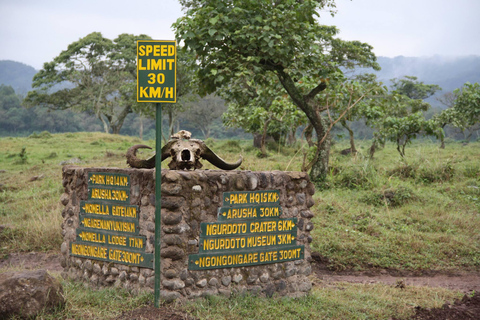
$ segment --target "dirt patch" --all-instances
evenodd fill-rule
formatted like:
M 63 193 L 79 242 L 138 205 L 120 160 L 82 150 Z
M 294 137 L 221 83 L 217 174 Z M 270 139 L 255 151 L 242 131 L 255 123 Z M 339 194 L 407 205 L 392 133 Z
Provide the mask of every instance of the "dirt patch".
M 52 273 L 57 273 L 63 271 L 60 261 L 61 255 L 57 253 L 31 252 L 29 253 L 13 253 L 8 255 L 0 260 L 0 270 L 17 269 L 24 269 L 29 270 L 44 269 Z
M 476 272 L 464 272 L 448 273 L 426 272 L 421 275 L 414 273 L 400 272 L 393 270 L 372 270 L 361 272 L 346 271 L 344 272 L 331 272 L 317 263 L 312 266 L 317 280 L 315 284 L 321 286 L 332 286 L 336 283 L 341 282 L 365 284 L 376 284 L 397 285 L 400 283 L 405 286 L 415 286 L 440 287 L 458 291 L 468 294 L 475 292 L 480 292 L 480 273 Z
M 476 293 L 472 296 L 466 295 L 460 300 L 455 301 L 453 304 L 444 304 L 441 308 L 425 309 L 427 308 L 416 307 L 416 311 L 414 316 L 410 319 L 417 320 L 476 320 L 480 319 L 480 294 Z M 393 320 L 398 320 L 394 318 Z
M 156 320 L 160 319 L 171 320 L 194 320 L 196 319 L 185 313 L 180 312 L 176 310 L 172 307 L 167 305 L 160 306 L 160 308 L 156 309 L 153 305 L 149 305 L 130 311 L 124 312 L 114 320 Z

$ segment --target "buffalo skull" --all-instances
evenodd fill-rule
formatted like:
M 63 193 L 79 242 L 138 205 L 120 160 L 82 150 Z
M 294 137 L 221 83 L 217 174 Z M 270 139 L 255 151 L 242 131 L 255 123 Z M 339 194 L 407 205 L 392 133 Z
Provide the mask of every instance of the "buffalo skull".
M 177 134 L 172 136 L 170 140 L 161 148 L 161 161 L 163 161 L 170 156 L 172 159 L 168 165 L 171 170 L 193 170 L 201 168 L 200 158 L 205 159 L 218 168 L 225 170 L 232 170 L 240 166 L 243 160 L 242 156 L 236 163 L 227 163 L 210 149 L 206 145 L 202 140 L 194 139 L 190 139 L 190 135 L 184 135 L 180 136 Z M 126 156 L 127 160 L 127 164 L 134 168 L 155 168 L 155 156 L 145 160 L 138 159 L 136 155 L 137 150 L 141 148 L 152 149 L 145 145 L 135 145 L 128 149 Z

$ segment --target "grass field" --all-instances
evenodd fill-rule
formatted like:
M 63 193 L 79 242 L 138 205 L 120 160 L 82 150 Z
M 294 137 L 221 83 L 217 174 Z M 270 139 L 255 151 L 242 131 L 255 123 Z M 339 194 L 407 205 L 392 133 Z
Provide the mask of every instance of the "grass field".
M 312 210 L 315 214 L 312 249 L 320 254 L 332 270 L 396 269 L 406 271 L 434 270 L 445 272 L 456 270 L 480 270 L 480 143 L 476 142 L 467 145 L 451 142 L 443 150 L 434 142 L 416 142 L 407 148 L 405 160 L 401 160 L 392 144 L 376 153 L 373 161 L 368 158 L 369 141 L 359 141 L 359 152 L 355 157 L 340 155 L 339 151 L 348 147 L 346 143 L 338 142 L 331 149 L 330 171 L 327 181 L 318 187 L 314 198 L 316 203 Z M 66 162 L 84 166 L 126 167 L 124 155 L 129 146 L 142 142 L 153 147 L 154 141 L 141 141 L 136 138 L 98 133 L 52 134 L 45 132 L 25 138 L 0 138 L 0 225 L 5 227 L 0 234 L 0 255 L 4 257 L 14 252 L 45 251 L 59 251 L 61 241 L 61 207 L 59 200 L 62 193 L 61 168 Z M 427 288 L 410 288 L 401 291 L 387 286 L 342 284 L 340 288 L 315 287 L 308 297 L 300 299 L 262 299 L 243 295 L 232 299 L 211 298 L 178 307 L 201 319 L 273 319 L 279 317 L 291 319 L 388 319 L 393 315 L 407 317 L 420 302 L 424 307 L 439 306 L 457 296 L 458 292 Z M 68 308 L 43 318 L 93 318 L 102 311 L 102 318 L 113 317 L 122 311 L 136 308 L 152 301 L 151 295 L 139 296 L 123 291 L 86 289 L 82 286 L 64 281 Z M 235 161 L 240 153 L 244 157 L 243 170 L 300 170 L 303 153 L 300 148 L 271 147 L 268 158 L 257 159 L 257 150 L 251 147 L 251 141 L 212 141 L 208 144 L 227 161 Z M 252 315 L 252 306 L 260 312 Z M 205 168 L 213 168 L 205 162 Z

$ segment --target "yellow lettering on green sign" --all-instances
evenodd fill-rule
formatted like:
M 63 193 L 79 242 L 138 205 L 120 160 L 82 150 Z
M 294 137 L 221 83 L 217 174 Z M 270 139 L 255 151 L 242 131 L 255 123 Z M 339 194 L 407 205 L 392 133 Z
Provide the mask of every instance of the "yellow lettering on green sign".
M 71 250 L 72 254 L 77 255 L 96 258 L 101 258 L 106 259 L 107 255 L 107 249 L 105 248 L 92 245 L 88 245 L 72 243 L 72 245 Z
M 247 231 L 247 224 L 245 223 L 226 223 L 224 224 L 207 224 L 206 227 L 206 234 L 207 236 L 214 235 L 226 235 L 245 234 Z
M 92 188 L 91 197 L 91 199 L 111 200 L 122 201 L 127 201 L 128 197 L 128 193 L 124 190 L 102 189 L 96 188 Z
M 141 56 L 147 56 L 151 55 L 156 56 L 171 56 L 175 55 L 175 46 L 173 45 L 160 45 L 156 44 L 158 45 L 140 45 L 138 49 L 138 55 Z
M 91 218 L 84 218 L 81 223 L 85 227 L 89 228 L 106 230 L 110 231 L 133 232 L 135 232 L 135 223 L 131 222 L 114 221 L 110 220 L 106 220 Z

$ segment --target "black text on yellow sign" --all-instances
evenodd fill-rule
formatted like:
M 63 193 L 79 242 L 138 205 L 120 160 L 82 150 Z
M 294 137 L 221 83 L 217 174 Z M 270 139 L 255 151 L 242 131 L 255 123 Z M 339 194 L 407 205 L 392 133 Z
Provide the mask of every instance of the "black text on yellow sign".
M 176 103 L 176 41 L 145 40 L 137 41 L 137 102 Z

